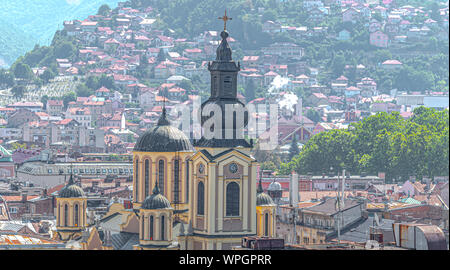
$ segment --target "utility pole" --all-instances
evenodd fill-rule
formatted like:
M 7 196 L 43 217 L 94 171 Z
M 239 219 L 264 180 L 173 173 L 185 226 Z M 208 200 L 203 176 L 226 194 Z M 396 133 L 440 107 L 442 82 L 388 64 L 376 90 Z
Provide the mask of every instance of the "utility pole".
M 339 187 L 340 183 L 339 172 L 338 173 L 338 188 L 337 186 L 338 190 L 338 194 L 336 195 L 338 195 L 336 199 L 337 199 L 338 208 L 337 221 L 337 226 L 338 240 L 338 244 L 340 244 L 340 220 L 339 216 L 340 212 L 340 194 Z
M 344 201 L 345 181 L 345 169 L 343 169 L 342 175 L 343 179 L 342 182 L 342 186 L 341 186 L 341 182 L 338 173 L 338 193 L 337 202 L 338 206 L 337 221 L 338 243 L 339 245 L 340 243 L 340 225 L 342 218 L 341 205 L 341 201 L 344 208 Z M 339 192 L 340 185 L 341 187 L 341 188 Z

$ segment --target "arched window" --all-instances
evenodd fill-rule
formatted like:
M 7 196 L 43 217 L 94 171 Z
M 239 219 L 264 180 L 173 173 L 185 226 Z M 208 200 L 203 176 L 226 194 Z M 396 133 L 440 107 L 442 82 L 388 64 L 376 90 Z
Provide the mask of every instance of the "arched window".
M 227 185 L 226 192 L 226 216 L 239 216 L 239 206 L 240 190 L 239 186 L 236 182 L 232 182 Z
M 161 194 L 164 195 L 164 166 L 165 168 L 164 160 L 159 160 L 158 169 L 158 173 L 159 189 Z
M 144 230 L 145 224 L 145 218 L 142 214 L 141 219 L 141 223 L 140 230 L 141 234 L 140 235 L 140 239 L 144 239 L 145 235 L 144 237 L 145 228 Z
M 165 216 L 161 216 L 161 240 L 165 240 Z
M 154 223 L 154 219 L 153 216 L 150 216 L 149 227 L 149 239 L 152 240 L 153 240 Z
M 188 202 L 189 200 L 189 162 L 187 159 L 185 162 L 186 175 L 185 179 L 186 177 L 185 192 L 185 201 Z
M 139 202 L 139 160 L 140 159 L 136 158 L 135 169 L 135 180 L 136 178 L 134 189 L 135 187 L 135 201 Z
M 67 227 L 68 225 L 68 206 L 69 205 L 65 204 L 64 209 L 64 227 Z
M 265 223 L 264 228 L 265 226 L 264 234 L 265 236 L 269 236 L 269 214 L 267 213 L 265 213 L 265 218 L 264 225 Z
M 204 186 L 203 182 L 200 181 L 198 184 L 197 195 L 197 214 L 200 215 L 204 215 Z
M 180 179 L 179 174 L 180 176 L 179 165 L 179 160 L 177 159 L 178 160 L 174 160 L 174 203 L 179 203 L 180 187 L 179 183 Z
M 75 204 L 74 211 L 74 226 L 79 226 L 79 208 L 78 204 Z
M 58 220 L 57 225 L 60 226 L 61 224 L 61 206 L 59 203 L 58 208 Z
M 145 192 L 144 197 L 147 197 L 149 194 L 149 188 L 150 184 L 149 182 L 150 174 L 149 161 L 147 158 L 145 161 Z

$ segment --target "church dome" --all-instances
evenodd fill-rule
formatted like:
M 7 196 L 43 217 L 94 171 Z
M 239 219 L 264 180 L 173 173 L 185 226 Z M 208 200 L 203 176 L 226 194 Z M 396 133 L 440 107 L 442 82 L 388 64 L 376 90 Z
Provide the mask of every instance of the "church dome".
M 268 188 L 269 191 L 278 191 L 282 190 L 281 184 L 278 182 L 275 181 L 271 183 Z
M 83 197 L 86 195 L 85 194 L 81 187 L 77 186 L 73 181 L 73 177 L 71 174 L 68 184 L 60 190 L 58 196 L 61 198 L 70 198 Z
M 144 200 L 142 205 L 141 208 L 150 210 L 153 209 L 170 209 L 172 208 L 168 199 L 160 193 L 158 186 L 156 181 L 155 189 L 154 187 L 153 192 L 153 194 L 149 196 Z
M 257 195 L 256 201 L 256 205 L 258 206 L 271 205 L 269 206 L 275 205 L 272 199 L 268 194 L 264 193 L 261 193 Z
M 151 152 L 166 152 L 189 151 L 194 151 L 191 143 L 187 136 L 180 130 L 178 128 L 171 126 L 169 121 L 166 115 L 166 110 L 164 107 L 161 117 L 158 122 L 157 125 L 146 132 L 139 138 L 134 148 L 134 151 Z

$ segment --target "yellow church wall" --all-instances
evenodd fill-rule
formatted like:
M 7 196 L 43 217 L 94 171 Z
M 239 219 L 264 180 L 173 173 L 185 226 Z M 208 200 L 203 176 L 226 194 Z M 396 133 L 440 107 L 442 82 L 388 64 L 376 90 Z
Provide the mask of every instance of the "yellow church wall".
M 236 151 L 232 151 L 211 162 L 201 152 L 197 152 L 191 159 L 192 168 L 194 168 L 191 174 L 193 180 L 190 186 L 190 192 L 192 200 L 190 202 L 189 219 L 192 220 L 194 232 L 201 233 L 224 235 L 230 234 L 232 224 L 233 226 L 233 233 L 245 233 L 256 234 L 256 203 L 252 201 L 256 200 L 256 183 L 252 183 L 256 180 L 256 161 Z M 239 196 L 240 200 L 239 211 L 239 216 L 226 217 L 226 186 L 232 182 L 236 182 L 239 186 Z M 201 216 L 197 215 L 198 182 L 204 182 L 205 190 L 205 215 Z M 238 168 L 236 173 L 230 173 L 228 167 L 232 163 L 237 164 Z M 205 166 L 205 171 L 202 175 L 198 169 L 201 163 Z M 214 181 L 209 180 L 214 178 Z
M 86 227 L 86 210 L 87 198 L 82 198 L 56 198 L 57 204 L 57 228 L 61 230 L 80 230 Z M 79 219 L 79 224 L 74 224 L 75 222 L 74 218 L 75 206 L 78 203 Z M 64 217 L 65 213 L 64 209 L 65 205 L 68 205 L 68 215 L 67 224 L 69 226 L 64 226 Z
M 261 237 L 266 236 L 265 234 L 264 236 L 265 230 L 265 213 L 269 214 L 269 222 L 268 237 L 274 237 L 275 235 L 275 206 L 257 206 L 256 209 L 257 215 L 256 220 L 257 218 L 257 235 Z
M 179 210 L 186 209 L 188 201 L 186 197 L 186 160 L 194 153 L 190 152 L 137 152 L 133 152 L 133 166 L 134 170 L 133 185 L 136 187 L 136 160 L 139 159 L 138 174 L 140 182 L 137 190 L 139 194 L 136 197 L 136 188 L 133 192 L 133 201 L 136 203 L 137 209 L 147 196 L 151 195 L 157 178 L 159 183 L 159 160 L 164 160 L 164 190 L 159 190 L 171 203 L 174 208 L 178 208 Z M 175 206 L 174 201 L 175 197 L 174 192 L 174 161 L 176 158 L 180 160 L 179 163 L 179 204 Z M 149 180 L 148 193 L 145 195 L 145 160 L 148 159 L 151 165 L 149 169 L 150 175 Z

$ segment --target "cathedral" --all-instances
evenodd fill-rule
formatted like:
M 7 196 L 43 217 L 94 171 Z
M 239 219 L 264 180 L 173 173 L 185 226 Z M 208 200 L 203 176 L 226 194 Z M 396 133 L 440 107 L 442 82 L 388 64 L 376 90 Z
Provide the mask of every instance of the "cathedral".
M 275 237 L 275 205 L 271 198 L 263 192 L 261 183 L 257 183 L 257 162 L 251 154 L 253 143 L 244 139 L 243 132 L 248 121 L 248 114 L 245 110 L 245 105 L 237 99 L 237 77 L 241 65 L 232 60 L 232 51 L 227 41 L 226 20 L 226 15 L 222 18 L 226 25 L 220 35 L 222 39 L 217 49 L 216 59 L 207 65 L 211 75 L 211 95 L 201 106 L 202 138 L 192 141 L 180 130 L 170 124 L 165 107 L 156 125 L 143 134 L 138 140 L 133 151 L 133 209 L 126 209 L 118 203 L 112 203 L 106 214 L 96 225 L 106 231 L 114 219 L 118 225 L 116 229 L 110 229 L 106 234 L 110 241 L 115 243 L 122 239 L 125 244 L 114 249 L 156 250 L 225 250 L 240 245 L 243 237 L 250 236 Z M 74 186 L 72 177 L 66 188 L 62 190 L 57 201 L 57 226 L 56 235 L 63 241 L 74 239 L 88 229 L 86 223 L 86 200 L 83 191 Z M 208 110 L 212 107 L 222 109 L 221 118 Z M 230 106 L 236 108 L 231 112 L 225 112 Z M 212 122 L 214 116 L 219 118 Z

